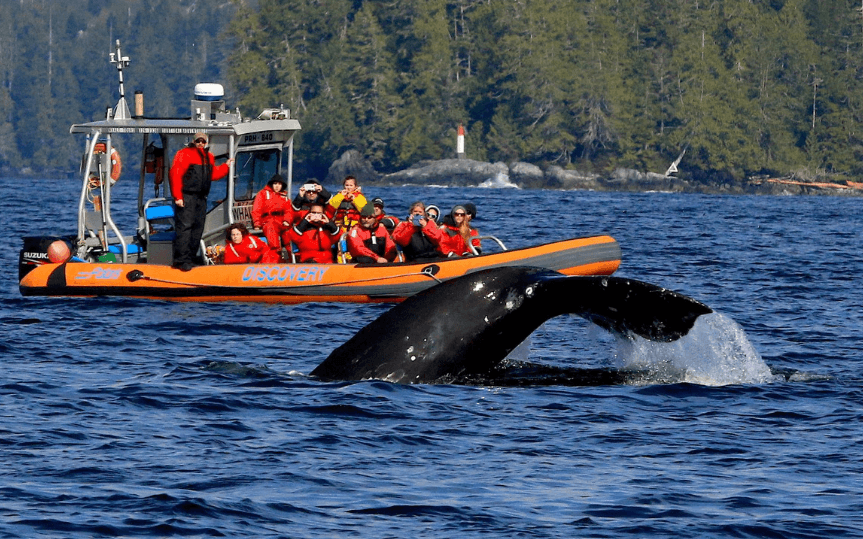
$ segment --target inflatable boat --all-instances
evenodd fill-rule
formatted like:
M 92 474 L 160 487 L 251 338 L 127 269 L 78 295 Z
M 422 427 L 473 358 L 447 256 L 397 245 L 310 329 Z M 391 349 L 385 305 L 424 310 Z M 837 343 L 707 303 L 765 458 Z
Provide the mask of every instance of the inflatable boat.
M 620 262 L 620 248 L 613 238 L 605 236 L 567 240 L 509 251 L 498 238 L 486 237 L 494 243 L 482 255 L 437 260 L 421 263 L 355 264 L 219 264 L 206 255 L 223 247 L 226 228 L 240 222 L 255 233 L 250 215 L 255 194 L 277 173 L 287 180 L 287 192 L 292 194 L 293 140 L 302 127 L 285 107 L 265 109 L 255 117 L 245 118 L 225 105 L 221 85 L 209 83 L 196 85 L 188 118 L 152 118 L 145 115 L 143 94 L 136 93 L 132 110 L 124 97 L 123 71 L 130 63 L 117 42 L 109 61 L 119 73 L 119 100 L 116 107 L 107 109 L 105 119 L 71 126 L 70 133 L 85 136 L 85 147 L 81 162 L 81 188 L 77 203 L 77 231 L 65 235 L 26 237 L 19 255 L 19 287 L 23 296 L 112 296 L 190 301 L 245 301 L 295 303 L 311 301 L 376 302 L 401 300 L 439 282 L 487 268 L 511 265 L 543 267 L 571 275 L 607 275 L 615 272 Z M 198 133 L 209 137 L 209 150 L 219 161 L 231 158 L 227 180 L 214 182 L 208 196 L 206 221 L 198 255 L 203 264 L 186 272 L 173 268 L 173 208 L 168 177 L 172 156 Z M 130 175 L 137 175 L 137 216 L 115 216 L 111 186 Z M 140 170 L 124 173 L 119 150 L 140 149 Z M 137 222 L 134 230 L 122 230 L 118 222 Z

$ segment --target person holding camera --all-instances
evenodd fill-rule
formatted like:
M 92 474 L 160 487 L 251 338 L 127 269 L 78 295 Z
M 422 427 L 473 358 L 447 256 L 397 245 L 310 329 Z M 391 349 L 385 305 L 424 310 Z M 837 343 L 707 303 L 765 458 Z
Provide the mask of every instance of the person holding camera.
M 289 232 L 291 239 L 298 248 L 298 257 L 300 262 L 330 263 L 334 262 L 333 246 L 337 244 L 341 234 L 339 228 L 329 219 L 324 210 L 324 205 L 317 203 L 310 204 L 308 211 L 299 223 L 292 227 Z
M 361 191 L 354 176 L 348 175 L 343 182 L 343 190 L 333 196 L 328 203 L 327 213 L 332 216 L 333 221 L 344 233 L 352 227 L 360 222 L 360 211 L 367 205 L 367 201 Z
M 407 261 L 433 260 L 448 255 L 443 249 L 445 240 L 444 234 L 433 221 L 427 219 L 425 204 L 420 200 L 411 205 L 410 212 L 406 220 L 399 223 L 395 228 L 392 235 L 394 242 L 402 247 L 403 252 Z
M 361 263 L 385 263 L 393 261 L 396 255 L 396 246 L 387 230 L 376 220 L 374 209 L 371 205 L 366 205 L 360 212 L 360 223 L 352 227 L 348 234 L 347 243 L 348 250 L 354 262 Z
M 302 222 L 302 221 L 308 213 L 312 204 L 318 204 L 326 208 L 332 195 L 324 187 L 314 180 L 309 180 L 301 186 L 292 203 L 293 217 L 293 224 L 296 225 Z M 332 213 L 327 216 L 331 217 Z

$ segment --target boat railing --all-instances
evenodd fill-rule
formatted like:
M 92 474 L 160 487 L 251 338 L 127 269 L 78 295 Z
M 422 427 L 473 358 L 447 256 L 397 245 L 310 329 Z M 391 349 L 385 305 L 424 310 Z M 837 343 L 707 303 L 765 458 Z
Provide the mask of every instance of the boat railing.
M 496 242 L 503 252 L 508 250 L 504 243 L 500 239 L 495 236 L 491 235 L 481 235 L 471 239 L 474 240 L 488 240 Z M 475 246 L 473 244 L 473 240 L 467 244 L 474 255 L 478 255 L 479 254 L 476 250 Z
M 226 229 L 230 227 L 234 223 L 227 223 L 204 233 L 201 238 L 200 243 L 201 252 L 205 254 L 207 253 L 207 242 L 218 235 L 223 234 Z M 214 262 L 206 256 L 202 258 L 204 258 L 207 264 L 211 264 Z

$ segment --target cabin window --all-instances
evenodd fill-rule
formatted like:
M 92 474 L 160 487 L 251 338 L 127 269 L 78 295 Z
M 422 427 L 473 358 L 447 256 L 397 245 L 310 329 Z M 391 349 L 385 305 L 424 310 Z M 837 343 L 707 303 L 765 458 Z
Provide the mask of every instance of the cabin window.
M 236 176 L 234 194 L 234 201 L 252 200 L 259 190 L 263 188 L 273 176 L 278 173 L 278 169 L 281 152 L 277 149 L 267 149 L 248 152 L 238 152 L 235 164 Z

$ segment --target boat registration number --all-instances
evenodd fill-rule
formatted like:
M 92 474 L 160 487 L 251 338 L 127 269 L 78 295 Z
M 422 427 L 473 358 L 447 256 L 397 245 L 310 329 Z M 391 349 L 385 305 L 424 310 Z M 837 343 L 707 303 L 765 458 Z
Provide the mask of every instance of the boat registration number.
M 288 281 L 309 282 L 320 282 L 329 268 L 325 266 L 300 266 L 302 267 L 280 265 L 276 266 L 268 266 L 247 266 L 242 276 L 244 282 L 255 281 L 253 282 L 275 281 L 284 282 Z

